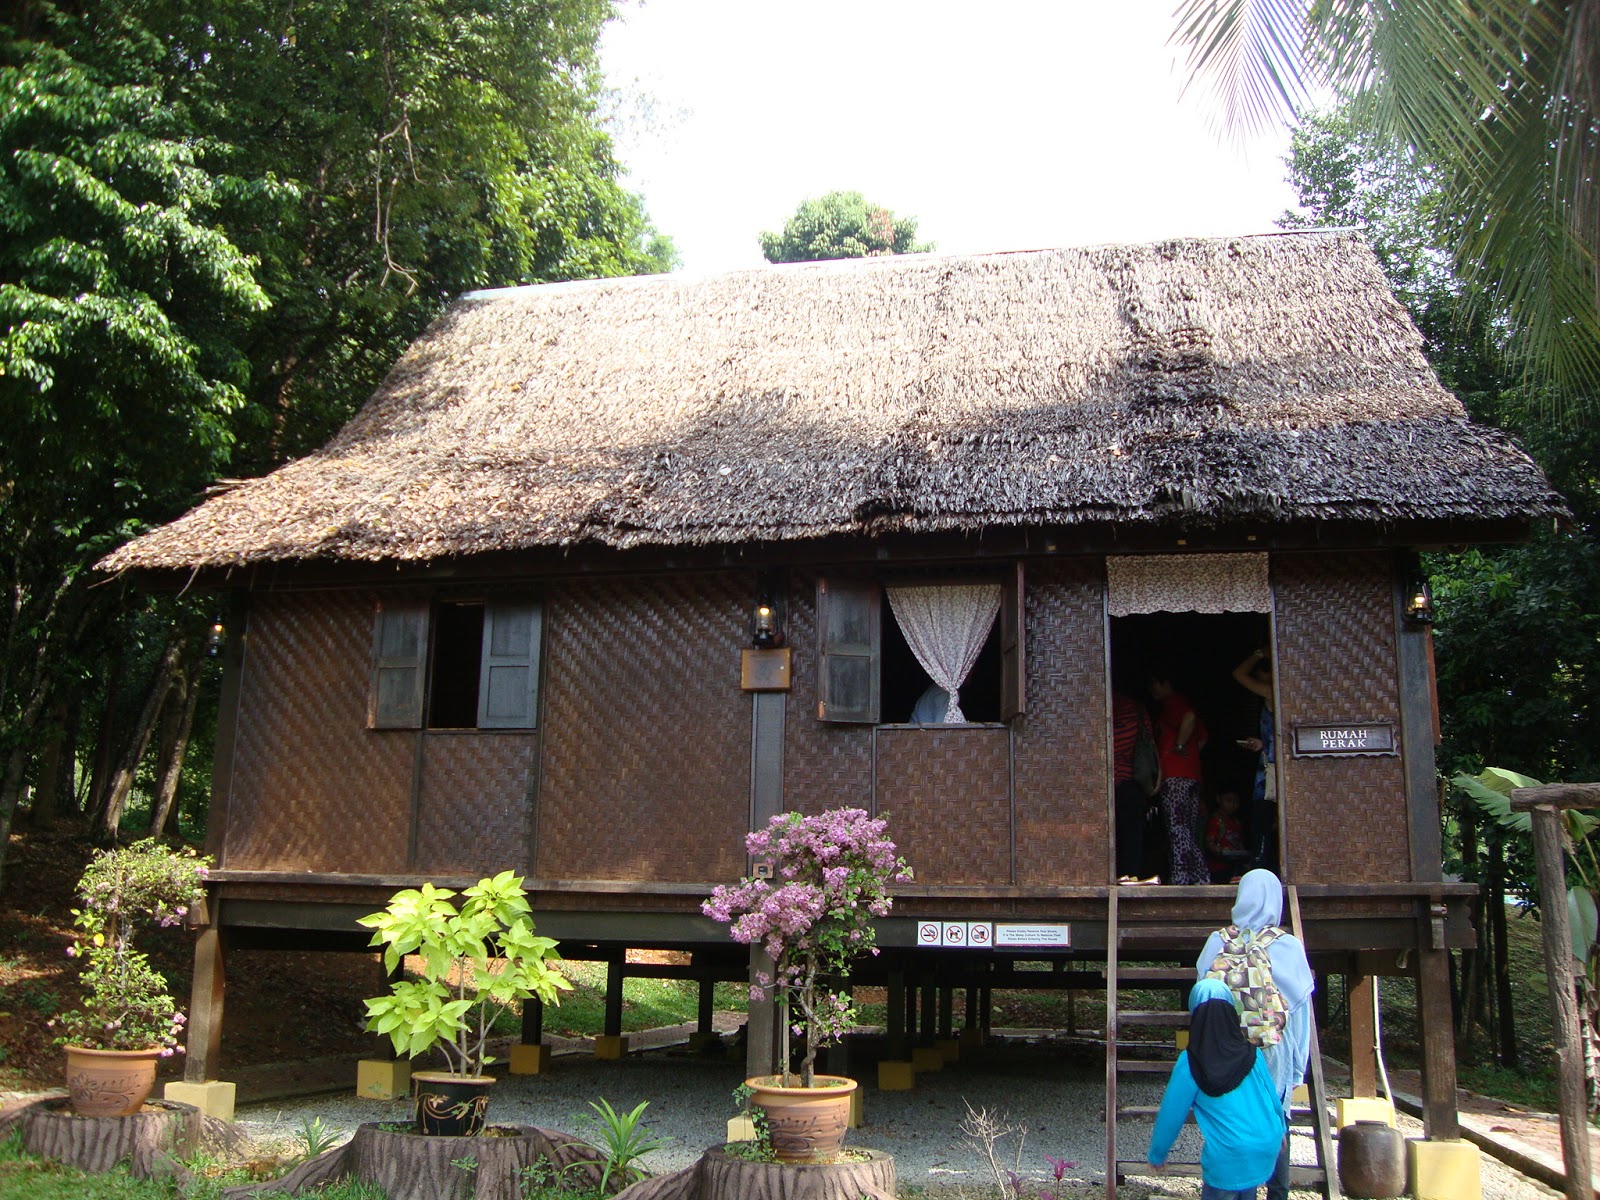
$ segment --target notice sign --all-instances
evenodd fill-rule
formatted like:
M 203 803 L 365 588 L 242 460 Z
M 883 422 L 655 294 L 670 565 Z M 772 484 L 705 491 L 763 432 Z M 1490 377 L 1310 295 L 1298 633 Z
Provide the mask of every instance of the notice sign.
M 1070 946 L 1070 926 L 1066 924 L 1005 924 L 997 923 L 994 928 L 994 944 L 997 949 L 1014 948 L 1064 948 Z
M 989 948 L 994 942 L 994 926 L 989 922 L 977 922 L 925 919 L 918 922 L 916 943 L 920 946 L 937 946 L 951 948 Z
M 1323 724 L 1294 726 L 1293 750 L 1296 757 L 1319 756 L 1396 756 L 1395 728 L 1392 723 L 1358 722 L 1340 722 Z

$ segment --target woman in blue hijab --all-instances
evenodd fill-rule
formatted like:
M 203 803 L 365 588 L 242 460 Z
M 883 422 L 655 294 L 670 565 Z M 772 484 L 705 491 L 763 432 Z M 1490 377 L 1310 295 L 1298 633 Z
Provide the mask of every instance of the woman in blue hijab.
M 1257 1188 L 1269 1178 L 1285 1138 L 1285 1121 L 1263 1053 L 1249 1043 L 1240 1025 L 1229 988 L 1219 980 L 1203 979 L 1192 990 L 1189 1002 L 1191 1017 L 1188 1047 L 1175 1062 L 1154 1126 L 1147 1159 L 1155 1169 L 1162 1168 L 1191 1108 L 1203 1137 L 1201 1157 L 1202 1200 L 1254 1200 Z
M 1267 947 L 1275 986 L 1283 996 L 1287 1020 L 1282 1040 L 1263 1052 L 1285 1119 L 1289 1113 L 1292 1093 L 1304 1079 L 1309 1057 L 1311 1010 L 1311 997 L 1316 985 L 1301 940 L 1285 932 Z M 1240 880 L 1232 913 L 1233 924 L 1248 932 L 1279 926 L 1282 918 L 1283 884 L 1270 870 L 1258 869 L 1247 872 Z M 1289 1153 L 1286 1138 L 1267 1189 L 1267 1200 L 1286 1200 L 1288 1192 Z M 1212 932 L 1197 961 L 1197 973 L 1203 981 L 1222 945 L 1220 932 Z

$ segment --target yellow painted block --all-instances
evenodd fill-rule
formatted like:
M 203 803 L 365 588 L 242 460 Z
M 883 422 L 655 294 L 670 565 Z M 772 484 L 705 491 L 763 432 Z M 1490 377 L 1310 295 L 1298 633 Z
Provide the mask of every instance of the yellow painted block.
M 984 1034 L 981 1028 L 974 1026 L 962 1029 L 958 1039 L 959 1044 L 964 1048 L 975 1049 L 984 1045 Z
M 548 1044 L 518 1044 L 511 1045 L 509 1064 L 509 1073 L 523 1075 L 538 1075 L 546 1073 L 550 1067 L 552 1051 Z
M 1175 1042 L 1176 1049 L 1181 1052 L 1188 1048 L 1190 1031 L 1187 1029 L 1179 1029 L 1174 1032 Z
M 1396 1126 L 1393 1103 L 1390 1099 L 1371 1097 L 1336 1098 L 1336 1128 L 1343 1128 L 1359 1121 L 1383 1122 L 1392 1128 Z
M 236 1094 L 236 1085 L 231 1082 L 211 1080 L 200 1083 L 171 1081 L 164 1086 L 163 1095 L 165 1100 L 191 1105 L 201 1110 L 206 1116 L 230 1123 L 234 1117 Z
M 858 1129 L 864 1126 L 864 1101 L 862 1088 L 858 1086 L 851 1094 L 850 1101 L 850 1109 L 846 1127 L 852 1129 Z
M 620 1060 L 628 1053 L 629 1039 L 627 1035 L 599 1035 L 594 1038 L 594 1058 L 605 1060 Z
M 729 1118 L 727 1122 L 727 1142 L 731 1143 L 744 1142 L 751 1142 L 757 1140 L 757 1136 L 753 1121 L 750 1117 L 741 1115 Z
M 688 1035 L 687 1048 L 694 1053 L 704 1053 L 709 1047 L 722 1045 L 722 1035 L 714 1031 L 701 1033 L 697 1031 Z
M 960 1058 L 960 1041 L 956 1038 L 936 1040 L 935 1047 L 940 1053 L 944 1063 L 949 1064 L 958 1062 Z
M 1309 1091 L 1307 1085 L 1303 1083 L 1295 1088 L 1291 1095 L 1291 1103 L 1303 1105 L 1309 1104 Z
M 1465 1140 L 1433 1141 L 1408 1139 L 1408 1191 L 1415 1200 L 1482 1200 L 1480 1149 Z
M 915 1072 L 912 1062 L 880 1061 L 878 1065 L 878 1089 L 886 1091 L 913 1090 L 915 1081 Z
M 917 1072 L 936 1072 L 942 1070 L 944 1063 L 944 1058 L 941 1052 L 935 1047 L 915 1047 L 912 1052 L 912 1067 Z
M 406 1060 L 359 1060 L 357 1066 L 357 1094 L 365 1099 L 392 1100 L 408 1096 L 410 1089 L 410 1063 Z

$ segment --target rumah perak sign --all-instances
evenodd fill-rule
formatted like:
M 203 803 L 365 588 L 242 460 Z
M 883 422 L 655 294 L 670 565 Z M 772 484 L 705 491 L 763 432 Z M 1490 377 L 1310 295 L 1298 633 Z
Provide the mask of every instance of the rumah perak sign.
M 1296 757 L 1359 756 L 1396 756 L 1395 726 L 1391 723 L 1355 722 L 1334 723 L 1293 726 L 1293 752 Z

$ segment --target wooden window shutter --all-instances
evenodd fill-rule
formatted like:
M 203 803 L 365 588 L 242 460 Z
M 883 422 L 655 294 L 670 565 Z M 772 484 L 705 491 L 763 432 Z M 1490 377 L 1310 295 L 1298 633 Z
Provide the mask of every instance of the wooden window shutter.
M 818 653 L 818 718 L 825 721 L 847 723 L 877 723 L 879 716 L 881 591 L 873 581 L 819 579 L 817 594 L 819 642 Z
M 1001 656 L 1001 719 L 1008 722 L 1026 710 L 1025 663 L 1025 605 L 1023 564 L 1018 562 L 1004 576 L 1000 614 Z
M 373 645 L 373 670 L 368 719 L 369 729 L 414 729 L 422 726 L 424 702 L 425 661 L 427 643 L 428 609 L 424 602 L 387 603 L 380 601 L 375 618 Z
M 535 728 L 537 723 L 537 693 L 541 631 L 541 608 L 535 603 L 489 604 L 485 610 L 477 724 L 479 728 Z

